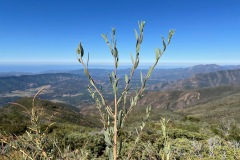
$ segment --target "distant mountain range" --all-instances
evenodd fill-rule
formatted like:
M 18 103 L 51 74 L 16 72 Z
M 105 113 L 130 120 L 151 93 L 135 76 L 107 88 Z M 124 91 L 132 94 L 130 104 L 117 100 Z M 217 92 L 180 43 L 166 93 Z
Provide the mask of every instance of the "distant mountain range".
M 153 71 L 152 78 L 160 78 L 160 80 L 170 81 L 186 79 L 187 78 L 189 78 L 197 74 L 207 73 L 219 71 L 230 70 L 240 69 L 240 65 L 218 66 L 220 65 L 212 64 L 209 64 L 205 65 L 199 65 L 187 68 L 166 69 L 156 69 Z
M 165 78 L 169 76 L 172 77 L 179 77 L 186 78 L 195 74 L 200 73 L 206 73 L 218 71 L 223 70 L 227 70 L 240 69 L 240 65 L 228 65 L 222 66 L 214 64 L 207 64 L 205 65 L 198 65 L 191 67 L 177 67 L 173 69 L 164 69 L 156 68 L 153 72 L 164 74 Z M 57 69 L 47 69 L 48 67 L 49 66 L 44 67 L 43 65 L 42 67 L 44 68 L 40 71 L 33 71 L 35 72 L 30 71 L 35 69 L 33 68 L 38 68 L 42 66 L 27 66 L 26 66 L 22 68 L 27 70 L 25 71 L 14 71 L 9 72 L 3 71 L 0 70 L 0 77 L 16 76 L 27 75 L 32 75 L 50 73 L 62 73 L 81 74 L 80 70 L 71 70 L 71 66 L 66 66 L 62 65 L 64 66 L 58 66 L 54 67 Z M 100 67 L 99 69 L 95 68 L 96 69 L 89 69 L 97 71 L 95 70 L 108 71 L 112 69 L 102 68 Z M 126 73 L 130 71 L 128 67 L 128 69 L 123 69 L 118 70 L 122 73 Z M 77 66 L 72 66 L 72 68 L 80 68 Z M 147 70 L 145 69 L 141 69 L 141 70 L 145 71 Z M 14 67 L 11 67 L 13 71 Z M 49 67 L 53 68 L 53 66 Z M 28 69 L 31 68 L 31 70 Z M 181 74 L 181 76 L 178 75 Z
M 93 102 L 86 88 L 89 82 L 82 70 L 76 70 L 74 71 L 68 71 L 68 73 L 51 73 L 28 75 L 12 76 L 0 77 L 0 107 L 6 104 L 9 102 L 14 101 L 23 97 L 28 97 L 32 96 L 42 87 L 46 87 L 45 91 L 40 96 L 40 98 L 58 102 L 63 102 L 81 108 Z M 165 69 L 155 69 L 147 85 L 147 90 L 152 91 L 168 91 L 182 91 L 207 87 L 215 87 L 225 85 L 239 85 L 240 79 L 240 66 L 220 66 L 212 64 L 208 65 L 200 65 L 187 68 Z M 111 88 L 107 77 L 111 70 L 101 69 L 91 69 L 90 71 L 99 86 L 101 85 L 105 91 L 106 98 L 111 98 L 112 96 Z M 124 85 L 124 75 L 129 73 L 131 69 L 121 69 L 117 72 L 120 77 L 119 89 L 122 89 Z M 133 80 L 133 87 L 140 84 L 140 70 L 137 70 Z M 144 76 L 147 72 L 147 70 L 142 70 Z
M 189 78 L 172 82 L 164 82 L 156 84 L 151 85 L 149 86 L 149 90 L 183 90 L 196 88 L 213 87 L 225 85 L 230 85 L 228 84 L 235 85 L 239 85 L 240 83 L 240 69 L 237 69 L 233 70 L 226 70 L 213 72 L 207 73 L 196 74 Z
M 206 121 L 217 121 L 217 117 L 229 119 L 233 118 L 238 122 L 240 122 L 239 116 L 240 112 L 240 66 L 229 66 L 207 65 L 200 65 L 188 68 L 168 69 L 155 69 L 148 83 L 146 92 L 138 104 L 139 108 L 143 108 L 150 103 L 156 115 L 159 111 L 159 115 L 164 109 L 168 113 L 184 116 L 190 115 Z M 96 115 L 97 111 L 94 105 L 95 105 L 86 88 L 88 84 L 88 80 L 81 69 L 81 71 L 72 71 L 68 73 L 50 73 L 30 75 L 0 77 L 0 106 L 6 106 L 10 102 L 18 100 L 22 100 L 25 102 L 26 97 L 31 97 L 41 88 L 45 86 L 45 89 L 43 93 L 39 95 L 39 98 L 53 101 L 51 102 L 45 102 L 51 106 L 54 106 L 55 102 L 62 102 L 67 104 L 66 106 L 76 107 L 75 112 L 79 112 L 82 115 L 87 115 L 96 121 Z M 107 99 L 111 100 L 112 96 L 111 87 L 106 76 L 112 70 L 106 70 L 92 69 L 90 71 L 99 86 L 103 86 L 104 93 Z M 124 75 L 129 73 L 130 69 L 120 69 L 118 73 L 123 83 L 119 85 L 120 91 L 124 85 Z M 133 87 L 140 83 L 139 78 L 140 74 L 140 70 L 137 70 L 134 78 L 133 79 Z M 147 72 L 147 70 L 142 70 L 144 76 Z

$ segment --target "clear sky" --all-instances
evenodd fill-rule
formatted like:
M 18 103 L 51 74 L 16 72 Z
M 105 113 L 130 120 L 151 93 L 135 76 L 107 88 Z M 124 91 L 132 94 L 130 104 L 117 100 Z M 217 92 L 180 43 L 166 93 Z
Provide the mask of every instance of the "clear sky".
M 166 53 L 161 59 L 161 63 L 166 64 L 185 64 L 189 63 L 198 64 L 202 63 L 231 64 L 240 64 L 240 0 L 120 0 L 116 1 L 104 0 L 0 0 L 0 64 L 7 63 L 17 64 L 22 63 L 67 64 L 76 64 L 77 62 L 75 51 L 78 44 L 81 41 L 86 52 L 90 52 L 90 62 L 95 63 L 101 63 L 105 64 L 112 61 L 112 57 L 107 46 L 101 36 L 102 33 L 111 33 L 111 28 L 115 27 L 117 31 L 117 41 L 120 58 L 120 63 L 126 63 L 130 62 L 130 53 L 135 53 L 135 41 L 134 28 L 138 28 L 137 24 L 138 20 L 144 20 L 146 23 L 144 33 L 144 39 L 141 50 L 140 57 L 140 62 L 148 63 L 154 60 L 155 56 L 154 49 L 162 46 L 160 35 L 167 37 L 168 31 L 175 28 L 176 32 Z

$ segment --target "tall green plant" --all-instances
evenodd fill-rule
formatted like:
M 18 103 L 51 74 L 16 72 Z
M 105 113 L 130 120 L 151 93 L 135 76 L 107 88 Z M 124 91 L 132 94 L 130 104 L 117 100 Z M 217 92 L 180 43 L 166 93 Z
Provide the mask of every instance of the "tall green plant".
M 135 59 L 131 53 L 132 67 L 129 75 L 125 75 L 125 86 L 123 90 L 119 91 L 118 85 L 119 81 L 119 77 L 117 73 L 119 64 L 119 55 L 115 36 L 116 32 L 115 28 L 112 28 L 111 42 L 109 40 L 106 34 L 101 34 L 106 43 L 109 48 L 114 60 L 114 69 L 110 75 L 109 73 L 109 79 L 112 86 L 114 97 L 113 101 L 113 106 L 111 106 L 112 103 L 109 103 L 104 96 L 102 91 L 92 77 L 89 71 L 88 67 L 89 57 L 89 53 L 87 59 L 86 64 L 83 59 L 84 54 L 84 50 L 81 43 L 77 47 L 78 60 L 83 66 L 85 75 L 88 77 L 90 84 L 87 88 L 95 101 L 101 117 L 101 122 L 103 123 L 105 140 L 107 147 L 109 158 L 116 160 L 121 153 L 122 143 L 122 138 L 119 131 L 123 128 L 126 120 L 129 116 L 131 112 L 137 105 L 138 100 L 142 97 L 146 86 L 146 83 L 151 75 L 153 70 L 156 66 L 160 58 L 165 51 L 167 47 L 170 43 L 172 37 L 174 33 L 174 30 L 170 30 L 167 42 L 165 40 L 162 36 L 163 49 L 162 50 L 158 48 L 155 51 L 156 57 L 155 62 L 150 68 L 144 78 L 141 72 L 141 87 L 136 89 L 136 93 L 129 95 L 129 91 L 131 87 L 131 84 L 134 73 L 137 68 L 139 64 L 140 57 L 139 56 L 140 52 L 140 48 L 143 41 L 143 33 L 145 22 L 141 21 L 138 25 L 139 29 L 139 33 L 135 29 L 136 43 L 136 50 Z M 145 125 L 145 120 L 143 120 L 140 130 L 144 130 L 143 129 Z M 131 102 L 127 105 L 127 96 Z M 147 112 L 147 117 L 149 116 L 149 112 Z

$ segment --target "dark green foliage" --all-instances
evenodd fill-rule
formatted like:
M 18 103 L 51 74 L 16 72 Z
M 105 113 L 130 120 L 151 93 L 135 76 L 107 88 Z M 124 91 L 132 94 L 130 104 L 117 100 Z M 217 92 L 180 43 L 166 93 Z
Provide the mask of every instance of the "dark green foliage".
M 236 126 L 237 125 L 232 125 L 229 131 L 228 141 L 229 140 L 233 140 L 239 142 L 240 142 L 240 127 Z
M 173 130 L 169 132 L 169 137 L 174 138 L 172 139 L 181 138 L 186 138 L 192 140 L 202 140 L 206 138 L 206 135 L 203 135 L 197 132 L 193 132 L 186 130 L 177 129 L 173 129 Z
M 200 120 L 201 119 L 191 116 L 184 116 L 183 121 L 188 121 L 195 122 L 199 122 Z
M 240 142 L 240 128 L 239 124 L 237 124 L 233 121 L 228 120 L 226 121 L 227 120 L 222 120 L 221 123 L 213 125 L 212 124 L 211 130 L 217 135 L 226 140 L 231 141 L 235 141 Z

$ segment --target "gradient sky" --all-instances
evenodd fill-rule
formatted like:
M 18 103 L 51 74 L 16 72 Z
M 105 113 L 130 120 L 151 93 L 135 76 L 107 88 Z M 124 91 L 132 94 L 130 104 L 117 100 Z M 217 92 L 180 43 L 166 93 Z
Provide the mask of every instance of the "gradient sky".
M 106 0 L 20 0 L 0 0 L 0 64 L 10 63 L 15 64 L 37 63 L 42 64 L 76 64 L 77 62 L 75 51 L 78 44 L 81 41 L 86 52 L 90 52 L 90 62 L 106 64 L 112 61 L 112 57 L 107 46 L 101 36 L 102 33 L 111 33 L 111 28 L 115 27 L 117 31 L 117 41 L 120 58 L 120 63 L 130 63 L 130 53 L 135 53 L 135 42 L 134 28 L 138 28 L 137 21 L 143 19 L 146 23 L 144 33 L 144 39 L 141 50 L 140 57 L 140 62 L 148 63 L 154 60 L 155 56 L 154 49 L 162 46 L 160 35 L 167 37 L 168 31 L 175 28 L 176 32 L 166 53 L 161 59 L 161 63 L 166 64 L 198 64 L 202 63 L 231 64 L 240 64 L 240 0 L 125 0 L 114 1 Z

